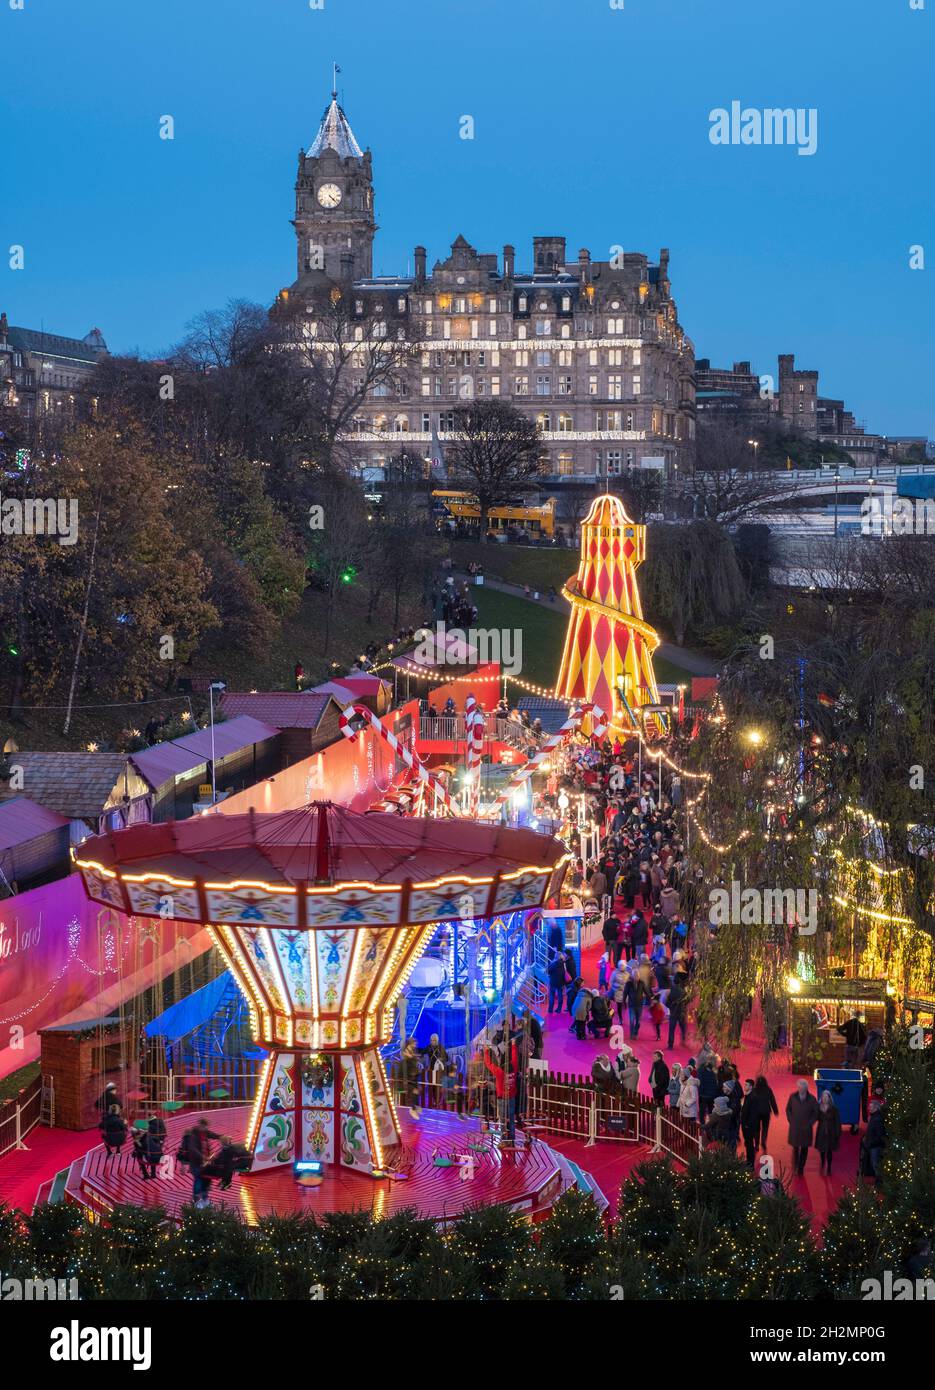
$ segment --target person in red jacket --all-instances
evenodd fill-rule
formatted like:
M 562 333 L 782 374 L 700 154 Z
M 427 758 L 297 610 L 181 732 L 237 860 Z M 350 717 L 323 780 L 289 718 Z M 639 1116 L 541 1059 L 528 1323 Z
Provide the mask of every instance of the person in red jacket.
M 497 1101 L 498 1118 L 501 1126 L 501 1135 L 508 1143 L 513 1144 L 515 1139 L 515 1116 L 517 1065 L 517 1054 L 515 1044 L 510 1048 L 510 1064 L 508 1070 L 498 1064 L 495 1054 L 488 1048 L 484 1055 L 486 1067 L 494 1077 Z

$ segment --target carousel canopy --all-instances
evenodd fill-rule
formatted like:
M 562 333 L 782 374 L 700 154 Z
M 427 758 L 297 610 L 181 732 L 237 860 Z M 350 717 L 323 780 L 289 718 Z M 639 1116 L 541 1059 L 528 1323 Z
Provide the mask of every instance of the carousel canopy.
M 74 855 L 91 898 L 132 913 L 214 923 L 242 919 L 302 927 L 321 927 L 349 921 L 381 923 L 477 916 L 541 905 L 559 886 L 568 854 L 558 840 L 532 831 L 458 819 L 403 818 L 392 814 L 354 812 L 331 803 L 314 803 L 298 810 L 271 814 L 207 815 L 184 821 L 142 825 L 85 840 Z M 465 895 L 473 899 L 473 910 L 465 911 Z

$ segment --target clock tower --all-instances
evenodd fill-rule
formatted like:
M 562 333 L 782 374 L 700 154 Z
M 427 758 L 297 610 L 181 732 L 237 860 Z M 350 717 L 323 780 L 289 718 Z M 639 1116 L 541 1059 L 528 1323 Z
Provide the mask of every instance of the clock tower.
M 297 237 L 297 288 L 311 287 L 321 283 L 323 277 L 335 281 L 372 276 L 372 243 L 376 228 L 373 211 L 371 151 L 362 152 L 333 89 L 316 137 L 308 151 L 299 151 L 294 225 Z

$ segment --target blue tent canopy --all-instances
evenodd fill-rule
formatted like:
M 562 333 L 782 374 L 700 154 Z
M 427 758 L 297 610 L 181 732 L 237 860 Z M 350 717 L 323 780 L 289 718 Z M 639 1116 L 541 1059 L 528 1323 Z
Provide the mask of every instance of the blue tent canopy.
M 176 1042 L 210 1021 L 217 1011 L 238 995 L 238 988 L 230 972 L 226 971 L 209 983 L 170 1007 L 145 1026 L 147 1037 L 163 1037 L 169 1042 Z

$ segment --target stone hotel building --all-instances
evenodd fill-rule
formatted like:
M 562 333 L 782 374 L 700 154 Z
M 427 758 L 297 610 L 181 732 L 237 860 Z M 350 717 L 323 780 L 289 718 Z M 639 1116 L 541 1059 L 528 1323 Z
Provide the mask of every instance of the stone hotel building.
M 371 155 L 360 148 L 334 92 L 310 150 L 299 153 L 294 226 L 297 234 L 297 278 L 287 295 L 310 298 L 331 282 L 351 287 L 355 313 L 390 337 L 418 340 L 419 348 L 395 395 L 382 385 L 359 414 L 351 444 L 363 476 L 378 480 L 388 458 L 404 447 L 427 454 L 437 438 L 442 447 L 454 424 L 454 410 L 470 399 L 502 398 L 536 418 L 543 437 L 543 493 L 560 495 L 574 477 L 596 483 L 634 468 L 660 468 L 670 474 L 691 469 L 695 426 L 693 346 L 680 325 L 669 277 L 669 253 L 663 248 L 654 264 L 643 254 L 612 247 L 607 260 L 594 260 L 586 248 L 569 257 L 564 236 L 534 236 L 527 262 L 507 243 L 500 254 L 479 252 L 460 235 L 429 272 L 425 247 L 415 246 L 411 276 L 373 276 L 374 198 Z

